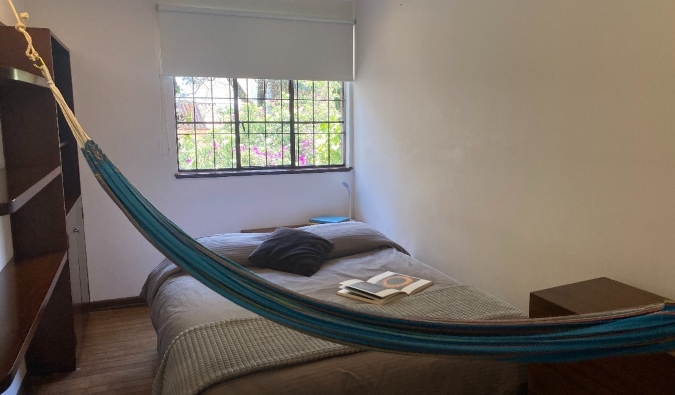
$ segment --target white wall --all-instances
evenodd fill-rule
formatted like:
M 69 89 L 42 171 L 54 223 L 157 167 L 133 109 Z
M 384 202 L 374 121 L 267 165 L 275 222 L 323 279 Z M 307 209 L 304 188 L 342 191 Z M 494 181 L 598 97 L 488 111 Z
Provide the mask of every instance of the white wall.
M 15 17 L 9 5 L 6 0 L 0 4 L 0 23 L 1 23 L 7 26 L 14 26 L 16 22 Z M 24 8 L 24 0 L 12 0 L 18 12 L 23 12 Z
M 355 149 L 357 214 L 410 249 L 415 256 L 465 283 L 473 284 L 526 309 L 530 291 L 604 275 L 671 298 L 675 297 L 675 15 L 675 3 L 671 0 L 626 1 L 454 0 L 401 1 L 369 0 L 357 2 L 356 16 Z
M 32 26 L 49 27 L 70 48 L 72 67 L 76 114 L 87 132 L 103 149 L 140 191 L 164 213 L 194 237 L 222 232 L 236 232 L 243 228 L 299 223 L 322 213 L 347 213 L 348 205 L 341 181 L 353 179 L 351 173 L 332 173 L 301 175 L 254 176 L 204 179 L 175 179 L 175 131 L 167 130 L 163 121 L 159 72 L 156 0 L 119 0 L 111 1 L 65 0 L 26 0 Z M 148 272 L 161 261 L 161 256 L 131 225 L 98 185 L 85 163 L 81 161 L 88 262 L 92 301 L 138 295 Z M 333 8 L 329 7 L 321 12 L 334 12 Z M 317 6 L 315 13 L 323 10 Z

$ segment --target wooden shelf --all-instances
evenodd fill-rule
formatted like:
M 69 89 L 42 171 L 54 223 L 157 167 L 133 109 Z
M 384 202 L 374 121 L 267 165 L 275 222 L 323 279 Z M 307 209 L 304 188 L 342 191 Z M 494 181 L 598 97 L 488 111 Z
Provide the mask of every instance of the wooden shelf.
M 20 84 L 25 84 L 47 88 L 48 88 L 47 80 L 44 78 L 22 70 L 10 67 L 4 67 L 0 66 L 0 86 L 8 86 Z
M 11 215 L 11 233 L 14 258 L 0 273 L 0 394 L 10 385 L 20 364 L 25 361 L 28 374 L 32 376 L 75 371 L 77 363 L 78 347 L 82 344 L 87 312 L 84 307 L 89 301 L 88 278 L 80 194 L 78 149 L 68 125 L 40 71 L 25 56 L 25 42 L 13 27 L 0 26 L 0 126 L 6 169 L 0 169 L 0 215 Z M 35 48 L 42 54 L 45 64 L 68 105 L 73 106 L 72 77 L 68 50 L 46 28 L 28 28 Z M 66 223 L 66 209 L 71 214 Z M 68 231 L 77 227 L 81 232 Z
M 5 215 L 13 213 L 17 211 L 26 203 L 45 187 L 61 173 L 61 169 L 58 165 L 56 168 L 35 167 L 11 169 L 6 168 L 0 169 L 0 215 Z
M 64 266 L 67 258 L 66 251 L 62 251 L 19 262 L 10 261 L 0 273 L 0 331 L 0 393 L 8 388 L 21 363 L 36 330 L 41 316 Z

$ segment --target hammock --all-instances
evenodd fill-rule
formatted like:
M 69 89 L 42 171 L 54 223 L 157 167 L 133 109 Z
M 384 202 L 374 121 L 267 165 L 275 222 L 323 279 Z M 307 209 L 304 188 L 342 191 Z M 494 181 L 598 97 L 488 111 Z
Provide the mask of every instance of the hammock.
M 299 294 L 266 281 L 238 264 L 207 249 L 184 232 L 146 200 L 85 133 L 55 85 L 48 69 L 33 47 L 31 39 L 25 28 L 26 13 L 19 15 L 9 0 L 17 20 L 17 30 L 23 33 L 28 43 L 26 54 L 42 72 L 67 120 L 87 162 L 102 187 L 144 237 L 168 258 L 208 287 L 238 305 L 275 322 L 316 337 L 361 348 L 400 353 L 488 358 L 519 362 L 565 362 L 605 357 L 662 352 L 675 349 L 675 301 L 635 309 L 557 318 L 490 321 L 446 321 L 435 319 L 413 319 L 358 311 L 338 304 L 322 301 Z

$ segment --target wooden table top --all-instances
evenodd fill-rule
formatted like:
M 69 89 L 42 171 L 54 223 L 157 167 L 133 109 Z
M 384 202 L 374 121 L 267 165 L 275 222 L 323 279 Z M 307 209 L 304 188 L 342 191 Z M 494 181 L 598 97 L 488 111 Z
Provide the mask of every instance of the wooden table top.
M 594 279 L 537 291 L 531 293 L 531 297 L 540 298 L 556 305 L 572 314 L 580 314 L 630 308 L 664 302 L 666 298 L 628 285 L 605 277 Z

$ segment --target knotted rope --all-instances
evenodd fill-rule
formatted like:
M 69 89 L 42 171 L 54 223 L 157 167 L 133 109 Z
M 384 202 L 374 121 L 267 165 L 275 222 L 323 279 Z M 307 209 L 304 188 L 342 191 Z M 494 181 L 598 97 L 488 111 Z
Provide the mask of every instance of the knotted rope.
M 15 29 L 23 34 L 27 42 L 26 56 L 33 62 L 35 67 L 39 69 L 46 80 L 49 88 L 52 92 L 57 103 L 61 109 L 70 128 L 79 146 L 83 147 L 86 142 L 90 140 L 89 136 L 85 133 L 82 127 L 62 95 L 60 91 L 56 86 L 49 70 L 45 63 L 33 45 L 33 40 L 31 36 L 27 31 L 25 22 L 29 17 L 28 13 L 18 13 L 12 1 L 8 0 L 9 4 L 16 19 Z

